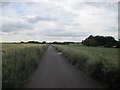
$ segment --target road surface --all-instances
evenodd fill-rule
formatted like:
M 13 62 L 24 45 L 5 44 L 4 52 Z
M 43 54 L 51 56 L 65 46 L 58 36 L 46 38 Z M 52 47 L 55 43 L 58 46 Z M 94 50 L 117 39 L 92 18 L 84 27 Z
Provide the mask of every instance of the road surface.
M 75 68 L 72 64 L 69 63 L 67 59 L 65 59 L 62 55 L 57 53 L 55 49 L 51 46 L 50 45 L 44 54 L 41 61 L 40 60 L 40 64 L 38 66 L 37 70 L 33 74 L 30 79 L 28 85 L 27 83 L 27 88 L 102 88 L 102 87 L 97 81 L 93 80 L 89 77 L 83 73 L 79 70 Z

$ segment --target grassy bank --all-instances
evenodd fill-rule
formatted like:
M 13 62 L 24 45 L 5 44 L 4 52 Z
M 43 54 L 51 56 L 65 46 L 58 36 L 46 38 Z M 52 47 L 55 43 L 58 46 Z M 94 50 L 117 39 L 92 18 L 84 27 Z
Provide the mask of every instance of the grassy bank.
M 68 58 L 69 61 L 74 65 L 75 65 L 75 67 L 81 70 L 87 74 L 100 81 L 106 85 L 108 86 L 106 87 L 119 87 L 120 82 L 119 84 L 120 73 L 117 71 L 120 71 L 118 67 L 118 49 L 116 48 L 110 48 L 94 47 L 88 47 L 80 45 L 54 45 L 56 49 L 60 52 L 62 52 L 65 57 Z
M 40 59 L 45 50 L 47 46 L 47 45 L 31 44 L 3 44 L 2 47 L 3 47 L 2 50 L 2 84 L 3 88 L 19 88 L 24 87 L 24 85 L 26 81 L 27 80 L 29 75 L 30 75 L 32 71 L 33 72 L 36 67 L 37 69 L 37 66 L 40 61 Z

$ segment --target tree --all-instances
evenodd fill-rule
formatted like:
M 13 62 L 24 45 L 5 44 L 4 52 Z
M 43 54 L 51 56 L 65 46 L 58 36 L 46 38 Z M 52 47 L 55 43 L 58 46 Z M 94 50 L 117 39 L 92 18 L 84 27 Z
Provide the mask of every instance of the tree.
M 29 41 L 26 43 L 33 43 L 38 44 L 40 42 L 36 41 Z
M 46 44 L 46 41 L 43 41 L 42 44 Z
M 104 45 L 106 47 L 114 47 L 112 46 L 116 45 L 117 42 L 116 41 L 113 37 L 109 36 L 107 37 L 105 37 L 105 41 L 106 41 Z
M 117 41 L 116 46 L 118 48 L 120 48 L 120 41 Z
M 91 38 L 90 41 L 90 46 L 98 46 L 98 42 L 93 38 Z
M 24 43 L 22 40 L 20 43 Z
M 91 35 L 80 43 L 84 44 L 82 45 L 91 46 L 101 46 L 108 47 L 112 47 L 116 45 L 116 41 L 113 37 L 109 36 L 106 37 L 102 36 L 95 36 Z

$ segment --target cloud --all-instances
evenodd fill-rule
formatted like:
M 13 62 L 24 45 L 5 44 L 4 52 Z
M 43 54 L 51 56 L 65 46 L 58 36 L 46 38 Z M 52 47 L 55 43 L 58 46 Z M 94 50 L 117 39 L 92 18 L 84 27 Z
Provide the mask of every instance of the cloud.
M 4 2 L 21 2 L 19 1 L 24 2 L 47 2 L 50 1 L 48 2 L 53 1 L 59 1 L 63 2 L 65 0 L 4 0 Z M 91 0 L 93 1 L 89 0 L 66 0 L 66 2 L 70 1 L 73 2 L 71 1 L 82 2 L 109 2 L 112 1 L 110 2 L 114 1 L 112 2 L 118 2 L 120 0 Z
M 2 24 L 2 32 L 10 32 L 17 31 L 21 31 L 26 29 L 29 30 L 33 28 L 30 24 L 25 22 L 24 20 L 20 19 L 15 20 L 10 18 L 5 18 L 7 19 L 3 18 L 5 19 L 3 20 L 8 20 Z
M 11 3 L 9 2 L 0 2 L 0 7 L 4 8 L 5 7 L 9 5 Z
M 106 33 L 108 33 L 112 35 L 113 37 L 118 38 L 118 34 L 119 34 L 118 30 L 119 30 L 117 25 L 116 25 L 112 27 L 107 27 L 109 28 L 102 30 Z
M 60 1 L 53 0 L 55 1 L 46 0 L 46 1 L 34 3 L 30 2 L 19 2 L 15 3 L 11 2 L 11 4 L 7 5 L 4 7 L 3 16 L 3 30 L 4 36 L 3 40 L 9 40 L 7 36 L 8 32 L 10 36 L 9 37 L 13 40 L 17 38 L 17 35 L 18 35 L 20 39 L 16 39 L 19 40 L 26 38 L 26 40 L 32 37 L 35 39 L 44 40 L 42 39 L 51 40 L 81 40 L 91 34 L 94 35 L 111 35 L 115 36 L 116 39 L 117 37 L 117 21 L 118 17 L 117 7 L 117 3 L 108 2 L 106 3 L 100 2 L 102 3 L 96 2 L 87 3 L 83 2 L 79 2 L 72 0 L 68 1 L 58 0 Z M 12 38 L 15 36 L 16 38 Z
M 27 16 L 22 18 L 27 19 L 28 22 L 32 23 L 36 23 L 40 21 L 54 21 L 58 19 L 56 17 L 44 16 Z
M 11 23 L 3 24 L 3 26 L 2 31 L 5 32 L 10 32 L 15 31 L 28 29 L 32 29 L 30 25 L 28 27 L 28 24 L 24 23 L 17 22 L 15 23 Z
M 28 30 L 37 30 L 41 31 L 45 29 L 46 29 L 47 26 L 48 29 L 52 29 L 50 28 L 55 27 L 55 23 L 51 21 L 54 21 L 56 19 L 54 18 L 53 18 L 49 17 L 51 18 L 47 17 L 43 18 L 39 16 L 26 16 L 24 17 L 10 18 L 5 17 L 1 18 L 0 19 L 1 20 L 3 21 L 2 26 L 2 31 L 5 32 L 22 31 L 21 30 L 27 31 Z
M 86 33 L 80 32 L 78 33 L 69 33 L 57 34 L 49 34 L 46 36 L 53 37 L 86 37 L 90 34 Z

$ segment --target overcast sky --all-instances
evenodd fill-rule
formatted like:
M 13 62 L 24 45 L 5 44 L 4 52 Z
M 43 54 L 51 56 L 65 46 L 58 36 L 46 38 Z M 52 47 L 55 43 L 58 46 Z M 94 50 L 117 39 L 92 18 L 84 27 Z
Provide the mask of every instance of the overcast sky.
M 111 36 L 115 37 L 116 41 L 118 38 L 118 2 L 80 2 L 77 0 L 53 0 L 55 1 L 48 0 L 40 1 L 42 2 L 12 2 L 14 1 L 8 2 L 2 2 L 0 9 L 2 9 L 2 15 L 0 15 L 0 23 L 2 23 L 1 28 L 2 26 L 2 32 L 1 30 L 0 35 L 2 35 L 2 41 L 26 41 L 30 40 L 43 41 L 43 40 L 48 41 L 79 41 L 83 40 L 90 35 L 96 35 Z

